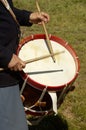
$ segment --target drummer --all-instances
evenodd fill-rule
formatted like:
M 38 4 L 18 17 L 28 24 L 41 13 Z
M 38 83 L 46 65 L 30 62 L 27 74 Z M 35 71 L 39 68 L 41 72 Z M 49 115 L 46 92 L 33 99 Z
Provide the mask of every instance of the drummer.
M 16 54 L 16 50 L 18 46 L 19 42 L 20 34 L 20 26 L 18 25 L 27 26 L 32 26 L 32 24 L 41 24 L 43 20 L 45 23 L 49 22 L 49 16 L 47 13 L 43 12 L 40 14 L 37 12 L 33 12 L 24 10 L 20 10 L 16 8 L 13 7 L 13 5 L 12 0 L 7 0 L 8 2 L 7 4 L 6 0 L 3 0 L 4 3 L 5 1 L 6 7 L 1 1 L 1 0 L 0 1 L 0 68 L 5 68 L 2 70 L 0 70 L 0 130 L 26 130 L 28 129 L 26 121 L 25 113 L 24 112 L 22 103 L 19 92 L 19 86 L 18 73 L 25 67 L 25 63 L 20 59 L 18 57 Z M 11 14 L 9 6 L 10 4 L 11 8 Z M 14 14 L 12 12 L 13 10 Z M 7 10 L 6 8 L 7 7 Z M 11 15 L 12 14 L 14 15 Z

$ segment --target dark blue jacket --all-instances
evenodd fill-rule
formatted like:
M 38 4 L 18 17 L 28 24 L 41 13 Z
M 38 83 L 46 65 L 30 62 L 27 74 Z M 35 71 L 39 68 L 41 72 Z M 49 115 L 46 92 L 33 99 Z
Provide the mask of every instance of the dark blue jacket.
M 20 28 L 14 20 L 10 13 L 8 11 L 3 5 L 0 1 L 0 68 L 7 68 L 8 64 L 10 61 L 12 57 L 13 53 L 16 53 L 16 50 L 18 46 L 19 42 Z M 18 83 L 18 79 L 17 76 L 18 72 L 14 72 L 9 70 L 10 69 L 7 69 L 1 72 L 0 73 L 0 87 L 7 86 L 5 87 L 9 86 L 14 85 Z M 16 16 L 18 21 L 21 26 L 30 26 L 33 24 L 29 23 L 29 16 L 31 13 L 31 12 L 24 10 L 20 10 L 13 7 L 13 5 L 12 0 L 8 0 L 9 3 Z

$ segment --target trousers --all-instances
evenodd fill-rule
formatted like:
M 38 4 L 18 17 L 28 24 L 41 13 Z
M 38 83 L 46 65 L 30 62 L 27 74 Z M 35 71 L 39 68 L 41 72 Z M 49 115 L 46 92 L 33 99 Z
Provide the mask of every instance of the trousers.
M 19 85 L 13 85 L 15 86 L 3 87 L 5 88 L 0 88 L 0 130 L 28 130 L 28 127 L 26 118 L 24 110 L 23 104 L 20 97 L 19 89 Z

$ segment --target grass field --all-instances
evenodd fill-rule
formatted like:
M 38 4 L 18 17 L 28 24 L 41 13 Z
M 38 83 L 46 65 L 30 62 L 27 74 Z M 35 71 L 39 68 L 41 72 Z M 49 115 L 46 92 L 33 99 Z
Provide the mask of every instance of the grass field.
M 39 0 L 39 3 L 42 11 L 45 11 L 49 13 L 50 17 L 51 18 L 49 23 L 46 26 L 47 29 L 49 34 L 51 34 L 60 37 L 69 43 L 75 50 L 79 58 L 80 64 L 80 70 L 79 75 L 75 82 L 74 81 L 75 89 L 75 90 L 67 95 L 63 103 L 59 109 L 58 112 L 60 116 L 54 117 L 51 116 L 51 118 L 49 117 L 45 118 L 38 126 L 30 127 L 31 130 L 49 130 L 47 129 L 56 130 L 86 130 L 86 55 L 85 57 L 86 49 L 86 0 L 43 0 Z M 35 0 L 14 0 L 14 2 L 15 6 L 20 8 L 27 9 L 34 11 L 38 10 L 36 9 Z M 38 25 L 34 25 L 30 28 L 25 27 L 21 27 L 22 33 L 23 33 L 23 37 L 28 36 L 32 34 L 39 34 L 44 33 L 44 31 L 40 25 L 38 28 Z M 59 120 L 61 116 L 62 120 Z M 62 124 L 60 127 L 60 123 Z

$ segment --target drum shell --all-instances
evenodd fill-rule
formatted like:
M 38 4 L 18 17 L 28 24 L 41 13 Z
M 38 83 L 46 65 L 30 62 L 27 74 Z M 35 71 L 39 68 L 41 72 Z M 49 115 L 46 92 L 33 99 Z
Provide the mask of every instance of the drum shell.
M 41 102 L 45 102 L 46 104 L 43 108 L 42 106 L 40 110 L 39 107 L 34 107 L 30 109 L 25 111 L 26 115 L 41 116 L 45 115 L 46 113 L 48 115 L 54 113 L 53 109 L 53 105 L 51 96 L 50 96 L 48 91 L 47 90 Z M 27 84 L 26 85 L 26 86 L 22 94 L 23 95 L 25 99 L 23 103 L 24 107 L 29 108 L 33 106 L 39 99 L 42 93 L 43 92 L 39 90 L 34 88 L 31 86 Z M 56 98 L 57 102 L 57 109 L 58 107 L 58 102 L 57 98 L 58 100 L 60 96 L 63 90 L 63 89 L 53 92 L 56 93 L 57 99 Z M 61 100 L 59 105 L 61 105 L 63 103 L 63 99 Z
M 39 99 L 42 93 L 43 92 L 39 90 L 34 88 L 31 86 L 27 84 L 26 85 L 26 86 L 22 94 L 24 96 L 25 100 L 23 103 L 24 107 L 29 108 L 33 106 Z M 47 104 L 43 107 L 41 107 L 41 110 L 38 106 L 37 108 L 36 106 L 30 109 L 25 111 L 27 115 L 31 114 L 30 115 L 38 116 L 45 115 L 47 113 L 48 114 L 53 113 L 52 106 L 52 100 L 49 94 L 47 93 L 49 92 L 46 92 L 41 102 L 45 102 Z

